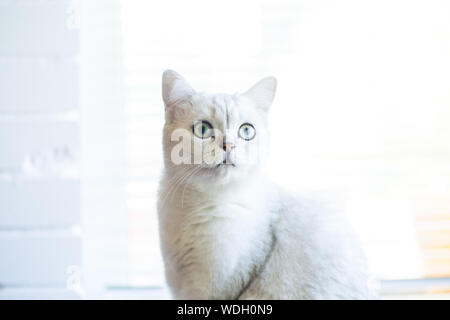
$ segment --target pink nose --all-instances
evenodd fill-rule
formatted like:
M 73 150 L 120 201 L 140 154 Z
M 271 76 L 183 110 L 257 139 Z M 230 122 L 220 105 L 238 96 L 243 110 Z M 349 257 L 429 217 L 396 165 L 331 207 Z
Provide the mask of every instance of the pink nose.
M 233 148 L 235 148 L 235 145 L 232 143 L 224 143 L 223 145 L 223 149 L 226 153 L 230 153 Z

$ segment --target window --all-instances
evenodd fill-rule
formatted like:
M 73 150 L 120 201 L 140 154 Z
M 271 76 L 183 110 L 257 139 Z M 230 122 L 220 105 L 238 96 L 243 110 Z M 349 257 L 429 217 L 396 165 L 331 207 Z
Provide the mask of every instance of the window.
M 449 5 L 438 1 L 424 1 L 412 2 L 404 0 L 386 2 L 324 1 L 240 1 L 212 2 L 207 0 L 150 2 L 121 0 L 121 12 L 125 101 L 127 173 L 126 189 L 126 207 L 129 223 L 130 284 L 137 286 L 163 284 L 162 267 L 158 244 L 155 196 L 161 164 L 161 132 L 164 116 L 160 85 L 161 74 L 167 67 L 179 71 L 194 87 L 204 90 L 230 92 L 243 91 L 265 75 L 275 75 L 279 81 L 279 87 L 271 115 L 271 174 L 276 181 L 297 191 L 325 191 L 330 195 L 344 195 L 346 212 L 363 242 L 372 270 L 379 279 L 394 280 L 450 277 L 450 263 L 450 114 L 448 89 L 450 85 L 450 48 L 447 41 L 450 37 Z

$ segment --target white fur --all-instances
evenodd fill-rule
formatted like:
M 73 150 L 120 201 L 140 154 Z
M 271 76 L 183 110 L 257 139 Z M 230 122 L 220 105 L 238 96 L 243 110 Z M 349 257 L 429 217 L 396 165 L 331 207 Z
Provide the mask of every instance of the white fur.
M 161 243 L 166 272 L 166 278 L 174 297 L 180 299 L 361 299 L 372 297 L 368 289 L 365 261 L 359 245 L 344 218 L 317 201 L 303 197 L 295 197 L 266 180 L 261 170 L 267 147 L 267 112 L 275 95 L 276 82 L 274 78 L 263 79 L 247 92 L 235 95 L 196 93 L 179 74 L 169 70 L 163 74 L 163 97 L 166 107 L 166 120 L 163 143 L 165 167 L 160 184 L 158 207 Z M 193 121 L 206 120 L 226 134 L 225 140 L 234 142 L 236 149 L 245 149 L 251 154 L 258 153 L 261 162 L 248 164 L 244 155 L 234 157 L 236 166 L 174 165 L 170 157 L 174 144 L 169 137 L 176 128 L 189 129 Z M 237 130 L 243 122 L 253 123 L 257 133 L 254 140 L 246 141 L 237 137 Z M 192 136 L 192 144 L 214 144 L 214 140 L 203 141 Z

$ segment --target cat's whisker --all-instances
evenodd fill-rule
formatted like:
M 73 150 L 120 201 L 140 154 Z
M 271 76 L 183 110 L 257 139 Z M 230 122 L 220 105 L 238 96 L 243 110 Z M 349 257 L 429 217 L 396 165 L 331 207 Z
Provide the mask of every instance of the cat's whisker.
M 195 172 L 195 169 L 193 169 L 187 172 L 175 183 L 170 195 L 171 198 L 169 199 L 173 200 L 176 193 L 179 188 L 189 176 Z
M 184 171 L 180 173 L 182 174 L 175 175 L 171 177 L 168 181 L 167 185 L 165 192 L 165 196 L 162 200 L 162 203 L 165 203 L 167 199 L 168 195 L 170 195 L 172 190 L 179 180 L 183 178 L 183 176 L 187 173 Z M 187 170 L 189 170 L 188 168 Z
M 161 202 L 165 204 L 169 197 L 170 195 L 170 199 L 173 199 L 173 197 L 176 192 L 176 191 L 183 181 L 196 172 L 197 172 L 203 167 L 189 167 L 184 171 L 182 171 L 182 173 L 178 175 L 176 175 L 169 180 L 169 186 L 167 187 L 165 196 Z
M 184 208 L 184 197 L 186 188 L 190 179 L 199 171 L 204 167 L 199 166 L 201 167 L 198 167 L 198 170 L 194 170 L 185 181 L 184 186 L 182 193 L 181 202 L 181 207 Z
M 188 173 L 187 172 L 183 172 L 182 174 L 175 176 L 175 179 L 173 179 L 174 181 L 170 183 L 165 192 L 166 193 L 164 199 L 161 201 L 165 204 L 168 199 L 173 193 L 175 191 L 178 184 Z

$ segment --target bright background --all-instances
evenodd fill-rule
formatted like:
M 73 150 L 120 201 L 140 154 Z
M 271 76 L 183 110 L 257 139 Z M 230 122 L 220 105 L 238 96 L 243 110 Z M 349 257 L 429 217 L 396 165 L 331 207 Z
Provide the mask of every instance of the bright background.
M 297 191 L 318 191 L 340 200 L 363 243 L 374 276 L 379 279 L 384 298 L 411 297 L 449 298 L 450 283 L 450 2 L 431 0 L 352 1 L 348 0 L 217 1 L 59 0 L 0 0 L 0 298 L 30 297 L 143 298 L 167 298 L 159 249 L 155 205 L 155 193 L 161 166 L 161 131 L 164 111 L 161 99 L 161 73 L 168 68 L 179 71 L 198 90 L 229 92 L 244 91 L 263 76 L 276 75 L 279 86 L 270 117 L 272 155 L 269 168 L 272 178 L 283 185 Z

